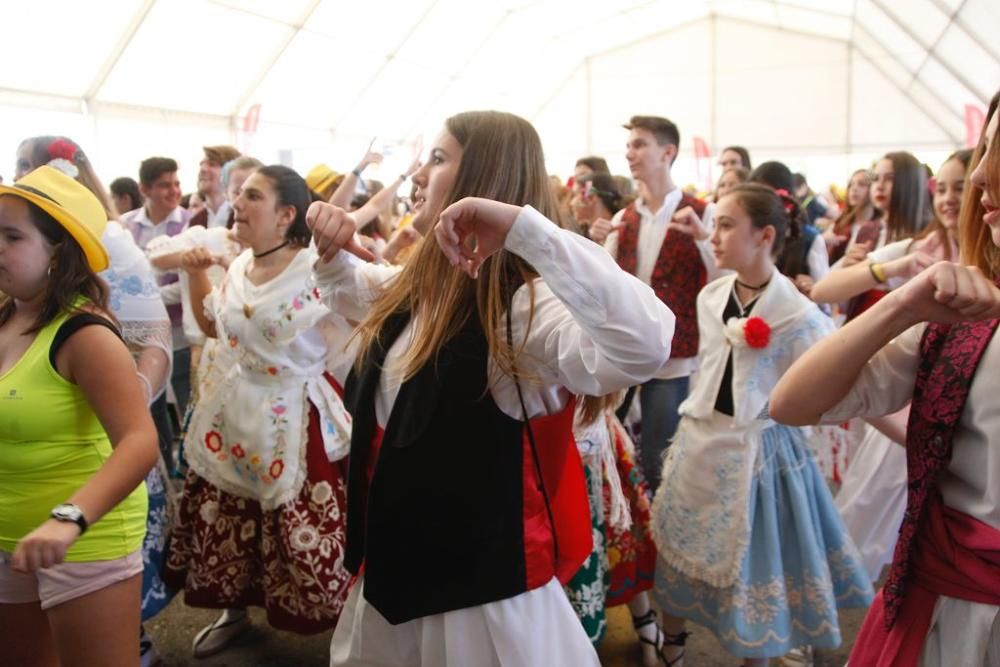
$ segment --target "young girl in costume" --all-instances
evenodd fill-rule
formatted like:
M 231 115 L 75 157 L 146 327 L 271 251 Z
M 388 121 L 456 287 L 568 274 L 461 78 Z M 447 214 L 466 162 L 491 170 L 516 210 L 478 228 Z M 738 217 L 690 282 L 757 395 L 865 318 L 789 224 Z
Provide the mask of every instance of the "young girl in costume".
M 837 507 L 864 560 L 866 568 L 873 582 L 879 580 L 883 567 L 890 563 L 906 501 L 906 481 L 905 450 L 899 446 L 905 443 L 905 425 L 908 412 L 905 408 L 896 415 L 875 419 L 864 428 L 864 436 L 848 464 L 846 458 L 835 462 L 842 475 L 842 484 L 836 498 Z M 889 291 L 897 288 L 926 267 L 940 259 L 955 260 L 958 256 L 958 220 L 962 191 L 970 156 L 969 151 L 960 151 L 947 158 L 937 174 L 933 198 L 934 220 L 914 238 L 889 243 L 869 253 L 865 261 L 834 271 L 816 287 L 821 298 L 830 301 L 846 301 L 869 290 Z M 826 456 L 829 449 L 816 452 L 818 457 Z
M 305 215 L 310 199 L 304 180 L 285 166 L 267 166 L 249 175 L 233 205 L 235 237 L 248 248 L 231 263 L 221 284 L 213 289 L 205 272 L 218 259 L 205 248 L 189 249 L 182 260 L 189 277 L 193 310 L 205 333 L 229 348 L 216 390 L 199 396 L 186 436 L 185 451 L 190 466 L 165 567 L 164 579 L 185 591 L 187 605 L 227 609 L 216 622 L 202 630 L 193 642 L 196 657 L 220 651 L 249 624 L 246 606 L 264 606 L 271 626 L 305 634 L 329 630 L 338 620 L 350 578 L 342 565 L 346 506 L 343 461 L 349 445 L 349 421 L 331 376 L 324 371 L 331 346 L 324 336 L 324 325 L 333 315 L 320 301 L 310 275 L 315 256 L 310 250 Z
M 361 323 L 358 335 L 362 351 L 346 390 L 353 421 L 346 566 L 358 576 L 331 643 L 331 666 L 446 666 L 598 665 L 598 658 L 561 588 L 591 551 L 591 531 L 582 469 L 572 433 L 574 394 L 601 396 L 641 382 L 655 374 L 667 359 L 675 319 L 647 285 L 620 271 L 602 248 L 546 219 L 556 214 L 537 132 L 522 118 L 498 112 L 468 112 L 449 118 L 425 165 L 415 174 L 417 216 L 436 224 L 433 238 L 421 243 L 403 269 L 363 263 L 341 248 L 356 252 L 355 225 L 347 213 L 324 203 L 313 204 L 309 217 L 322 261 L 316 265 L 316 279 L 330 307 Z
M 882 214 L 873 205 L 871 197 L 871 169 L 858 169 L 851 176 L 846 188 L 846 199 L 843 213 L 823 232 L 823 237 L 827 244 L 830 264 L 834 264 L 840 260 L 849 246 L 859 240 L 877 239 L 881 227 L 877 219 Z
M 905 440 L 908 474 L 907 505 L 888 579 L 870 609 L 851 653 L 850 664 L 883 667 L 987 666 L 1000 663 L 1000 479 L 1000 421 L 996 407 L 1000 361 L 1000 342 L 995 334 L 1000 318 L 1000 184 L 1000 148 L 997 129 L 998 115 L 994 113 L 971 163 L 976 165 L 964 193 L 960 227 L 962 263 L 937 262 L 805 354 L 785 375 L 771 394 L 771 414 L 782 422 L 797 424 L 837 422 L 852 416 L 866 417 L 889 414 L 911 403 Z
M 55 168 L 42 165 L 10 186 L 0 187 L 0 399 L 0 625 L 3 636 L 3 662 L 13 665 L 125 665 L 138 663 L 143 562 L 141 551 L 146 525 L 147 499 L 143 479 L 157 459 L 156 433 L 135 364 L 112 319 L 106 285 L 96 274 L 108 268 L 108 254 L 99 241 L 107 223 L 106 210 L 87 188 Z
M 720 200 L 712 240 L 718 267 L 736 272 L 705 286 L 698 298 L 701 367 L 692 394 L 681 406 L 682 423 L 664 464 L 662 481 L 653 503 L 653 529 L 660 557 L 656 570 L 656 598 L 664 612 L 667 664 L 679 665 L 683 655 L 685 618 L 710 628 L 727 651 L 757 666 L 802 644 L 833 648 L 840 643 L 837 608 L 868 605 L 872 589 L 807 445 L 809 430 L 778 425 L 766 415 L 767 393 L 795 359 L 834 328 L 830 320 L 775 268 L 773 259 L 799 211 L 796 202 L 762 185 L 739 185 Z

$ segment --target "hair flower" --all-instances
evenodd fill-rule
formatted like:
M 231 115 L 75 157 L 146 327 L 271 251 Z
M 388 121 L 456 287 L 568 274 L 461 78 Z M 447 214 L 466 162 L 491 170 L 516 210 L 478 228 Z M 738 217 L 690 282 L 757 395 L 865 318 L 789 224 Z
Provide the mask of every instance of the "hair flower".
M 53 140 L 48 146 L 47 150 L 49 157 L 53 159 L 61 158 L 73 163 L 77 156 L 77 146 L 72 142 L 63 138 Z

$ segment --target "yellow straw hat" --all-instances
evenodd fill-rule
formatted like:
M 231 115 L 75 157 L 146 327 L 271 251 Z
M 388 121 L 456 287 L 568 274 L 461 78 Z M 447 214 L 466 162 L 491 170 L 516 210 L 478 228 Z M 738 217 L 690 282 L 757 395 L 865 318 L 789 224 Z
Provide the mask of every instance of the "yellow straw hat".
M 0 185 L 0 196 L 11 195 L 21 198 L 41 208 L 65 228 L 82 248 L 89 266 L 95 272 L 104 271 L 109 265 L 108 254 L 100 239 L 107 223 L 106 211 L 96 197 L 83 185 L 56 169 L 48 166 L 41 166 L 23 177 L 11 186 Z
M 332 184 L 341 175 L 325 164 L 318 164 L 311 169 L 305 178 L 306 183 L 309 188 L 315 192 L 321 193 Z

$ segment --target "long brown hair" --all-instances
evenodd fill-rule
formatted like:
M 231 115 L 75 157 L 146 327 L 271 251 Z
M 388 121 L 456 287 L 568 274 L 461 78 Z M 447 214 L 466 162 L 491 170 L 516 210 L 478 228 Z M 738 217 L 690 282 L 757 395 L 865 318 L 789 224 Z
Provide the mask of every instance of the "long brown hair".
M 389 316 L 410 310 L 415 328 L 415 338 L 399 362 L 404 380 L 410 379 L 427 364 L 434 362 L 440 349 L 458 333 L 471 317 L 478 317 L 486 336 L 489 352 L 498 370 L 517 379 L 536 380 L 516 365 L 523 346 L 508 343 L 504 325 L 504 317 L 515 291 L 526 282 L 529 291 L 530 311 L 527 328 L 531 328 L 534 312 L 534 294 L 531 281 L 538 274 L 527 262 L 504 249 L 483 261 L 477 281 L 472 279 L 451 264 L 435 242 L 428 240 L 417 247 L 415 254 L 380 295 L 358 329 L 362 350 L 369 351 L 380 342 L 381 331 Z M 463 149 L 454 184 L 444 203 L 445 207 L 466 197 L 482 197 L 517 205 L 530 205 L 551 220 L 556 216 L 557 207 L 549 185 L 540 138 L 530 123 L 512 114 L 494 111 L 463 112 L 446 120 L 445 127 Z M 431 211 L 435 218 L 441 211 Z
M 859 174 L 865 175 L 867 183 L 864 201 L 857 205 L 845 209 L 833 224 L 834 232 L 838 235 L 846 235 L 850 233 L 851 228 L 855 222 L 861 221 L 860 217 L 867 208 L 872 208 L 874 216 L 872 219 L 876 219 L 880 216 L 880 212 L 873 207 L 870 194 L 871 174 L 870 169 L 857 169 L 850 176 L 847 186 L 849 192 L 853 178 Z
M 995 279 L 1000 276 L 1000 249 L 994 244 L 989 227 L 983 223 L 984 210 L 980 201 L 984 191 L 967 178 L 960 211 L 959 232 L 959 245 L 963 264 L 978 266 L 986 276 Z M 986 128 L 994 115 L 1000 102 L 1000 90 L 991 100 L 978 143 L 973 153 L 970 163 L 972 171 L 978 166 L 986 150 L 985 140 Z M 998 189 L 995 181 L 1000 175 L 1000 164 L 998 132 L 993 140 L 993 162 L 987 165 L 988 186 L 994 190 Z M 991 193 L 994 202 L 1000 201 L 1000 193 Z
M 927 172 L 923 164 L 907 151 L 888 152 L 882 159 L 889 160 L 893 165 L 893 185 L 889 203 L 885 215 L 887 220 L 886 227 L 886 243 L 913 238 L 930 222 L 932 214 L 929 198 L 930 194 L 927 185 Z
M 42 308 L 35 320 L 23 334 L 37 333 L 61 313 L 78 311 L 77 300 L 82 297 L 98 308 L 102 315 L 115 322 L 108 306 L 108 288 L 105 282 L 91 270 L 81 247 L 69 233 L 51 215 L 32 203 L 25 201 L 31 221 L 55 250 L 52 259 L 50 278 L 45 290 Z M 13 316 L 16 306 L 12 297 L 4 295 L 0 297 L 0 326 L 4 325 Z
M 503 316 L 515 291 L 538 274 L 525 261 L 505 250 L 487 258 L 480 268 L 479 280 L 471 280 L 449 262 L 436 243 L 425 242 L 376 301 L 358 330 L 363 350 L 371 350 L 388 318 L 395 313 L 411 311 L 416 328 L 414 340 L 401 361 L 404 380 L 412 378 L 423 366 L 434 360 L 441 347 L 455 336 L 472 315 L 479 318 L 485 332 L 491 356 L 501 371 L 519 377 L 523 375 L 514 368 L 519 351 L 509 345 L 503 332 Z M 471 195 L 517 205 L 530 205 L 547 217 L 556 217 L 557 208 L 549 186 L 540 139 L 532 126 L 520 117 L 496 111 L 463 112 L 446 120 L 445 127 L 463 149 L 454 184 L 444 203 L 444 207 Z M 534 293 L 529 290 L 532 316 L 534 309 Z

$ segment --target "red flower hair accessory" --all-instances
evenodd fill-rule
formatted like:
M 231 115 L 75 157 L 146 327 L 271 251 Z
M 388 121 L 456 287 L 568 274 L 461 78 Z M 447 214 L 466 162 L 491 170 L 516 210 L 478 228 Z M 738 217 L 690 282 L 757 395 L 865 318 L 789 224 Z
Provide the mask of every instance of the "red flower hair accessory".
M 47 149 L 50 159 L 64 159 L 71 162 L 75 162 L 78 150 L 75 144 L 64 138 L 58 138 L 50 143 Z
M 751 317 L 746 320 L 743 333 L 747 344 L 750 348 L 760 349 L 768 346 L 770 339 L 771 329 L 765 320 L 759 317 Z

